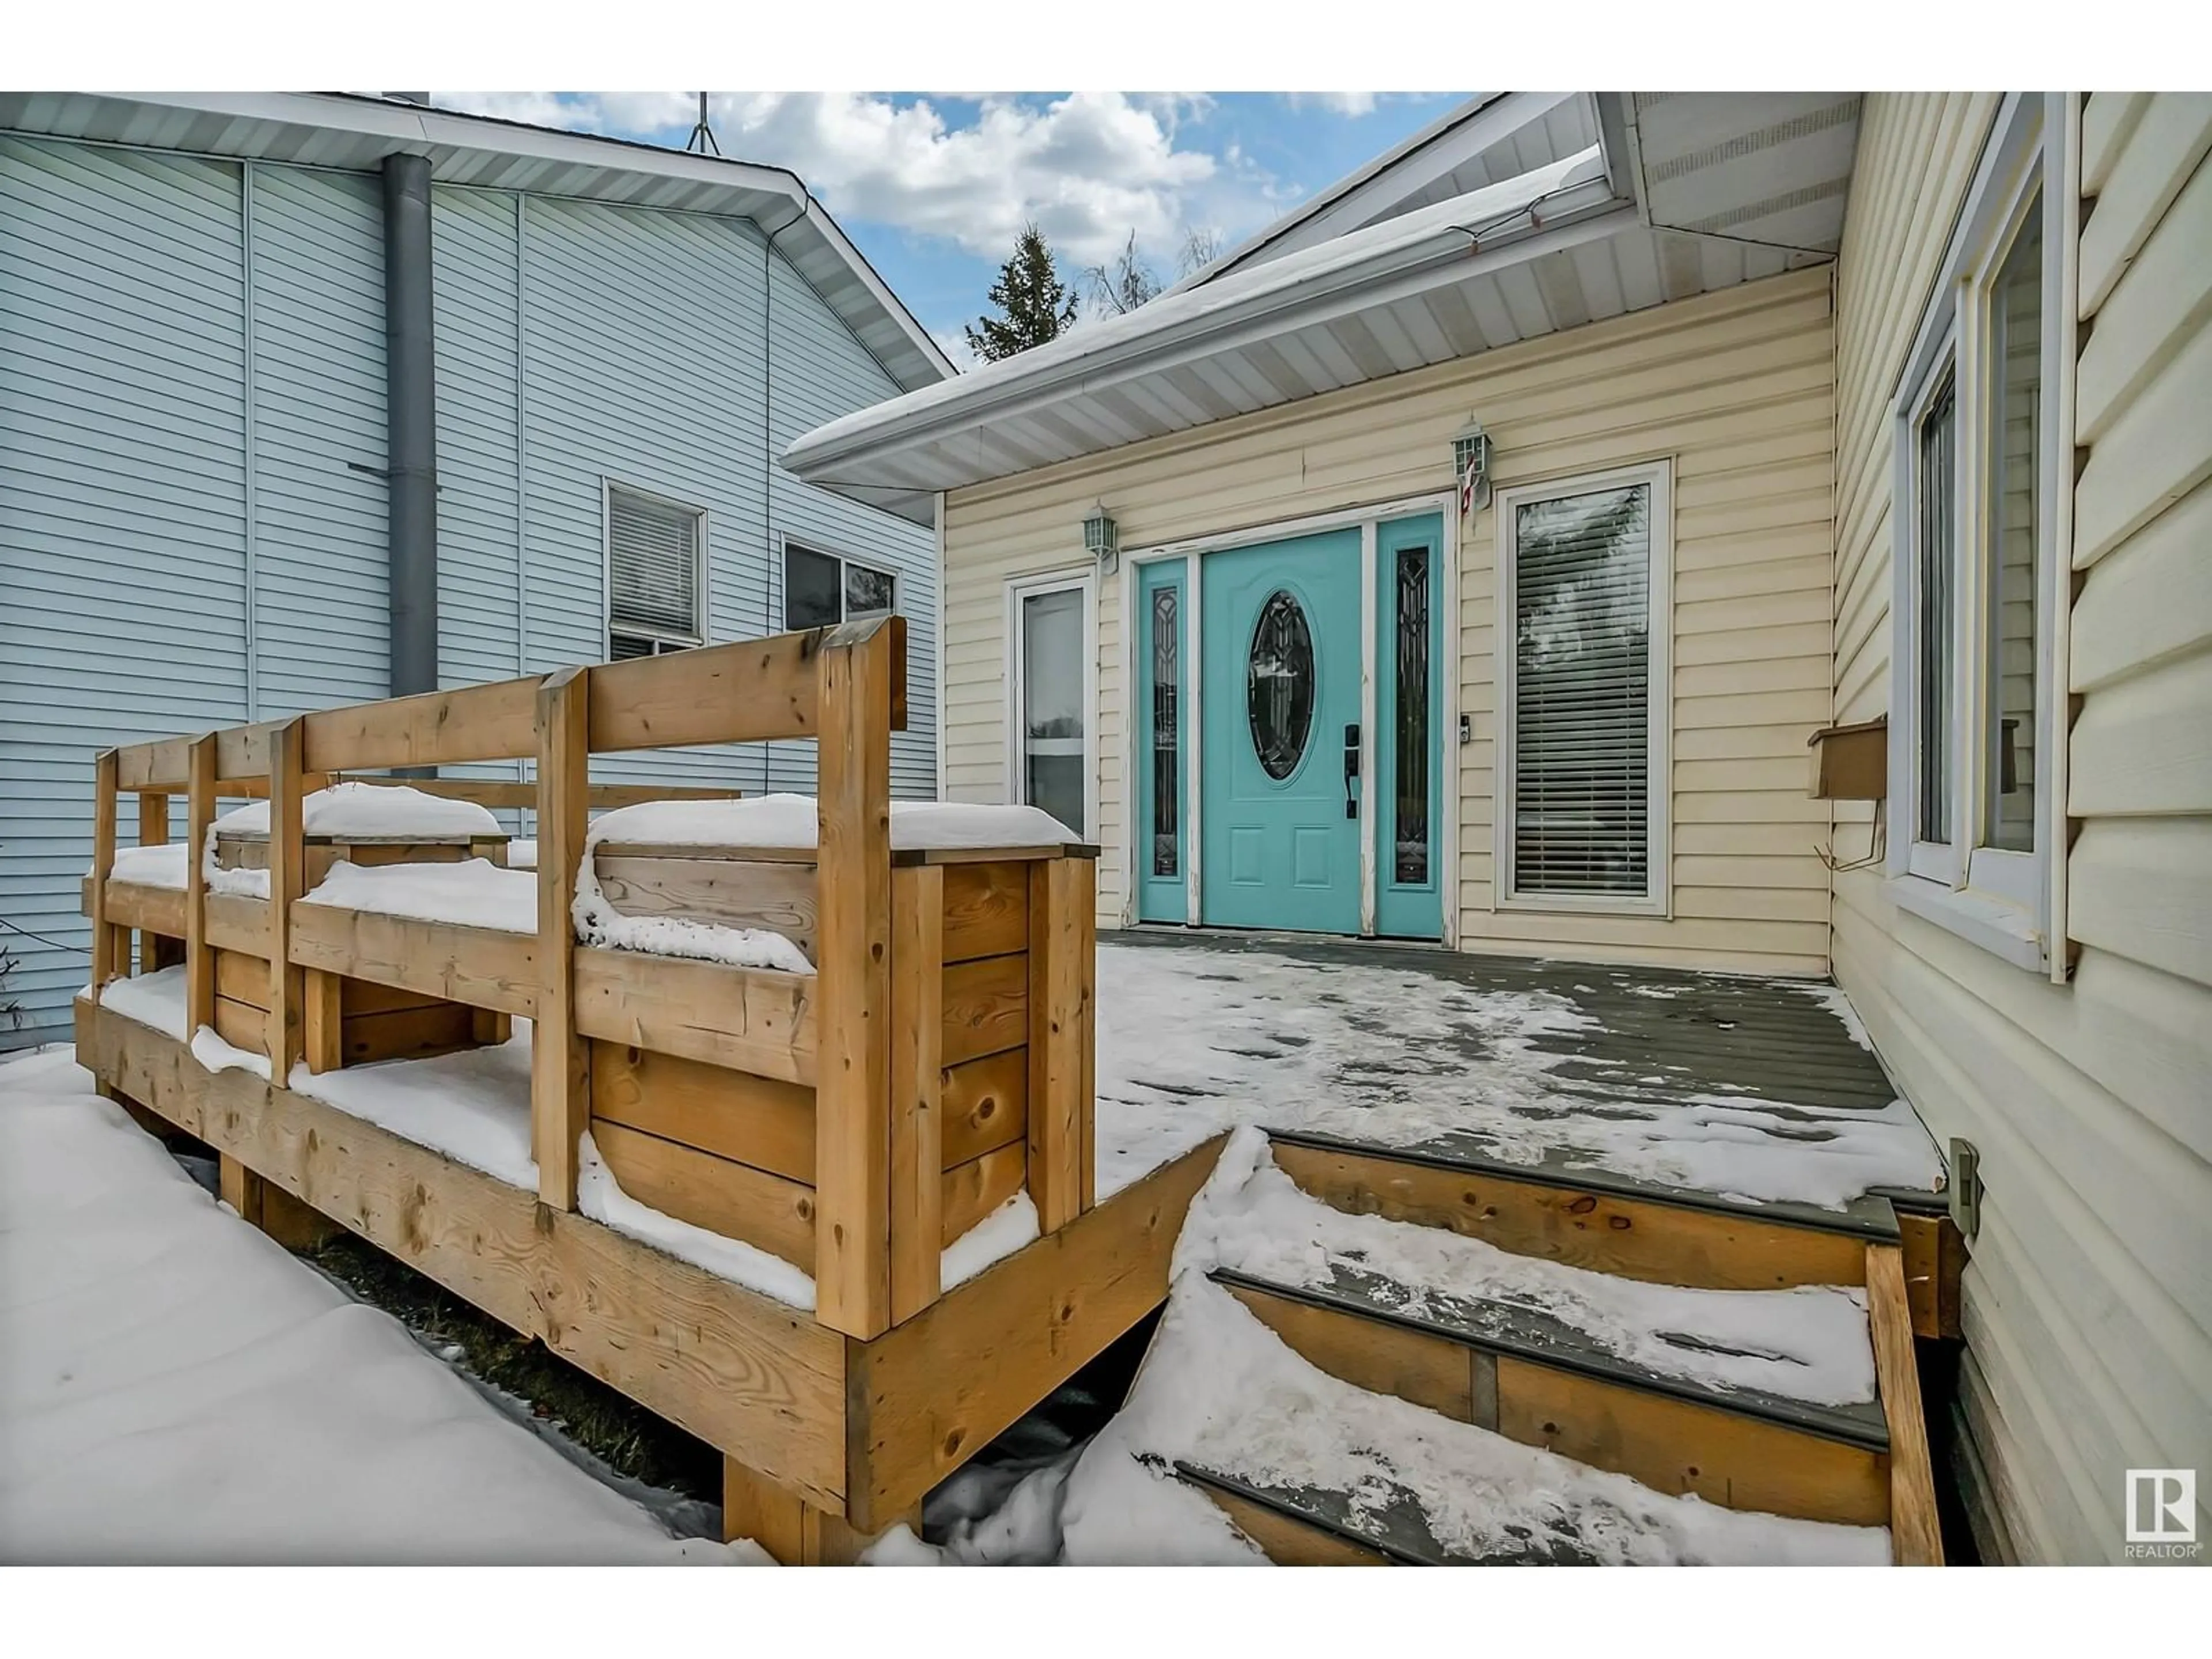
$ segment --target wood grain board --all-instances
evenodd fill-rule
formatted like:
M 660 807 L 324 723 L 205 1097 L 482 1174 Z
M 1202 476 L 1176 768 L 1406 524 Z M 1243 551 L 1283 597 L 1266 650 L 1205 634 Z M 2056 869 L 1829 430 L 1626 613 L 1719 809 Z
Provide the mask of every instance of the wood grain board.
M 1273 1149 L 1276 1162 L 1303 1189 L 1341 1210 L 1448 1229 L 1511 1251 L 1638 1280 L 1730 1290 L 1769 1290 L 1807 1285 L 1855 1285 L 1863 1281 L 1865 1245 L 1856 1237 L 1707 1211 L 1375 1156 L 1278 1141 Z

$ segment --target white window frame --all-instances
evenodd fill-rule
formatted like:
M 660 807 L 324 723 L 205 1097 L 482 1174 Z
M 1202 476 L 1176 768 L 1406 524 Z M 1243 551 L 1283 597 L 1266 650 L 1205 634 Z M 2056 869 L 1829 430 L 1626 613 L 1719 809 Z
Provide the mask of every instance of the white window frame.
M 1557 477 L 1498 491 L 1492 501 L 1497 551 L 1497 609 L 1493 652 L 1497 685 L 1497 764 L 1493 788 L 1493 902 L 1504 910 L 1671 917 L 1672 586 L 1674 559 L 1673 459 L 1664 458 L 1635 465 Z M 1516 543 L 1519 505 L 1639 484 L 1650 489 L 1650 514 L 1647 788 L 1649 885 L 1644 895 L 1521 893 L 1515 887 L 1514 850 L 1517 639 Z
M 887 579 L 891 584 L 891 603 L 888 610 L 859 612 L 860 618 L 899 614 L 902 584 L 896 568 L 833 551 L 804 537 L 786 535 L 779 538 L 777 558 L 779 611 L 785 629 L 792 629 L 788 617 L 788 556 L 793 550 L 835 562 L 838 567 L 839 623 L 856 619 L 849 609 L 845 579 L 848 568 L 857 568 Z
M 1905 832 L 1893 837 L 1887 862 L 1887 890 L 1894 902 L 2033 972 L 2050 967 L 2052 850 L 2060 831 L 2054 782 L 2063 730 L 2058 718 L 2055 649 L 2066 598 L 2058 563 L 2063 410 L 2070 374 L 2071 263 L 2064 258 L 2063 170 L 2057 164 L 2063 95 L 2009 94 L 2000 106 L 1893 402 L 1893 452 L 1890 813 Z M 2034 852 L 2024 853 L 1986 846 L 1986 774 L 1994 764 L 1989 665 L 1995 536 L 1990 487 L 1993 420 L 1989 309 L 1992 289 L 2039 190 L 2042 198 L 2041 373 L 2037 438 L 2035 767 Z M 1917 842 L 1921 803 L 1917 435 L 1918 418 L 1948 372 L 1956 385 L 1950 812 L 1952 842 L 1948 847 Z
M 1095 564 L 1008 580 L 1006 585 L 1006 698 L 1003 718 L 1006 741 L 1004 798 L 1008 804 L 1028 805 L 1024 686 L 1023 605 L 1026 599 L 1073 589 L 1083 592 L 1084 694 L 1085 714 L 1084 736 L 1085 823 L 1080 831 L 1086 842 L 1097 843 L 1099 836 L 1099 742 L 1098 581 Z
M 651 641 L 658 647 L 696 647 L 707 642 L 709 597 L 711 514 L 709 508 L 609 476 L 602 476 L 602 552 L 603 636 L 611 658 L 614 636 Z M 695 631 L 689 634 L 626 623 L 617 624 L 612 611 L 611 503 L 617 491 L 693 516 L 696 524 L 693 571 Z

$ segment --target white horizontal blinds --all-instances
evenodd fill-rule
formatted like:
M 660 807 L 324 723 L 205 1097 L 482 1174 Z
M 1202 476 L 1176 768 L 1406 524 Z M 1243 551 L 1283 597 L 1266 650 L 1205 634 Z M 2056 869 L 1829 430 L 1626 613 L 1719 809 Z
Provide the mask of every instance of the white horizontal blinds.
M 701 637 L 698 599 L 698 539 L 702 518 L 697 512 L 618 489 L 609 491 L 610 630 L 695 641 Z
M 1078 587 L 1024 596 L 1019 613 L 1021 690 L 1024 801 L 1048 811 L 1079 835 L 1086 833 L 1087 754 L 1085 663 L 1085 592 Z
M 1650 485 L 1641 483 L 1521 504 L 1516 507 L 1514 565 L 1516 647 L 1514 692 L 1512 890 L 1518 895 L 1647 896 L 1651 888 L 1650 793 Z

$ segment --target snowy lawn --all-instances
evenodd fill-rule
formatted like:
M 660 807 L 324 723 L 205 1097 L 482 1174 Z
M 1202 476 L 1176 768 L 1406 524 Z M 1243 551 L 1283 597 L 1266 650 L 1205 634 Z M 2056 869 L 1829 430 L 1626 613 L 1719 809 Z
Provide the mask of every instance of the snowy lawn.
M 13 1562 L 562 1563 L 757 1560 L 754 1547 L 672 1538 L 646 1510 L 605 1487 L 534 1437 L 422 1348 L 388 1315 L 359 1304 L 210 1198 L 60 1050 L 0 1063 L 0 1559 Z

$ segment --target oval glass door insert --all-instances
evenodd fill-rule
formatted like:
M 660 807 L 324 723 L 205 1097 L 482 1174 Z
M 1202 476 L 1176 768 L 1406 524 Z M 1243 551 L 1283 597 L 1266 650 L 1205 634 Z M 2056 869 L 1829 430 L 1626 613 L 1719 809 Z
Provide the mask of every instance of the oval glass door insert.
M 1290 592 L 1279 589 L 1264 602 L 1255 626 L 1248 665 L 1248 716 L 1256 757 L 1270 778 L 1282 781 L 1295 771 L 1309 744 L 1314 714 L 1316 670 L 1311 633 L 1302 606 Z

